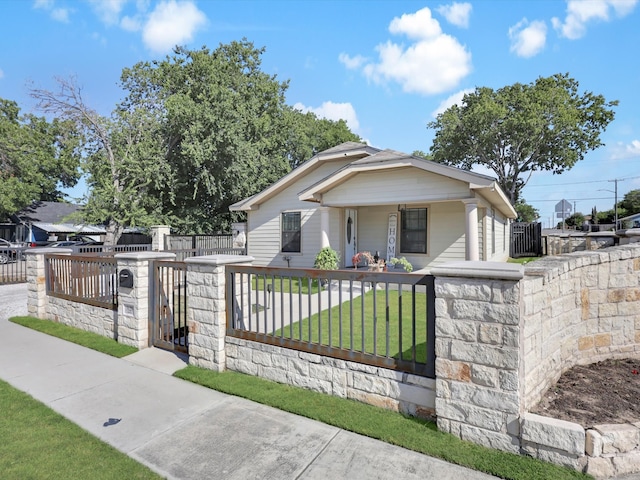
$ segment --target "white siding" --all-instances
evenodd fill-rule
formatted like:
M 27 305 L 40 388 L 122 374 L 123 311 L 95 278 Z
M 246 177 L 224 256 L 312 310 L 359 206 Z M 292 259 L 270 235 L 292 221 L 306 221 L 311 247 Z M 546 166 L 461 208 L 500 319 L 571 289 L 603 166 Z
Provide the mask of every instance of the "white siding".
M 398 247 L 396 257 L 404 256 L 413 266 L 415 270 L 425 268 L 452 261 L 465 260 L 465 233 L 464 214 L 465 210 L 463 202 L 447 202 L 428 205 L 416 205 L 416 208 L 427 208 L 427 254 L 404 254 L 400 252 L 399 235 L 396 243 Z M 359 207 L 358 212 L 358 251 L 379 251 L 383 258 L 386 251 L 387 239 L 388 213 L 397 213 L 397 207 L 391 206 L 378 206 L 374 207 Z
M 387 170 L 372 172 L 359 173 L 342 184 L 337 186 L 323 196 L 323 202 L 328 205 L 373 205 L 428 202 L 436 200 L 449 199 L 456 199 L 469 196 L 468 184 L 452 179 L 414 168 Z
M 318 204 L 310 202 L 299 201 L 298 193 L 350 162 L 344 160 L 322 165 L 274 197 L 261 204 L 258 210 L 248 212 L 247 226 L 248 230 L 247 237 L 248 254 L 255 257 L 254 265 L 265 266 L 287 266 L 284 256 L 291 257 L 290 266 L 298 268 L 312 267 L 316 255 L 320 249 L 321 242 L 320 227 L 320 212 L 316 211 Z M 302 227 L 301 236 L 301 253 L 281 253 L 281 242 L 280 219 L 282 211 L 300 211 Z M 330 209 L 330 242 L 332 247 L 339 251 L 341 209 Z
M 495 240 L 496 250 L 495 254 L 490 256 L 487 260 L 494 261 L 506 261 L 509 256 L 509 246 L 510 248 L 509 235 L 510 230 L 508 219 L 496 210 L 495 215 L 495 232 L 496 236 Z

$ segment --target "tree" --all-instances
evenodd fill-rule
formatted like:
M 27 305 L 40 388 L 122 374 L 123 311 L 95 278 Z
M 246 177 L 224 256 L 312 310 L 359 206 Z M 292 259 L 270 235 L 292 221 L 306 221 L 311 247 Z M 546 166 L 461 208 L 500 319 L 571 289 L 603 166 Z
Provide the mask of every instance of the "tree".
M 428 160 L 432 161 L 433 160 L 433 156 L 431 154 L 424 152 L 420 150 L 415 150 L 412 154 L 413 156 L 422 158 Z
M 38 107 L 45 112 L 56 115 L 66 122 L 73 124 L 82 137 L 81 149 L 83 160 L 83 169 L 88 177 L 87 183 L 90 188 L 90 192 L 81 214 L 85 222 L 105 225 L 106 230 L 105 245 L 116 245 L 126 226 L 149 225 L 162 218 L 156 199 L 150 195 L 150 191 L 158 192 L 164 186 L 168 173 L 163 155 L 162 144 L 158 140 L 158 121 L 146 110 L 131 108 L 120 108 L 109 118 L 100 115 L 84 103 L 81 89 L 74 79 L 57 78 L 59 92 L 33 88 L 30 95 L 38 101 Z
M 632 215 L 636 213 L 640 213 L 640 189 L 636 189 L 628 192 L 624 195 L 623 200 L 618 203 L 618 207 L 623 209 L 626 211 L 626 215 Z
M 569 227 L 581 227 L 584 225 L 585 219 L 583 214 L 579 212 L 576 212 L 570 216 L 565 219 L 565 225 Z
M 534 82 L 526 85 L 518 83 L 495 90 L 485 87 L 477 88 L 474 92 L 464 96 L 462 106 L 454 105 L 439 115 L 427 126 L 436 130 L 431 152 L 435 161 L 468 169 L 475 165 L 485 166 L 495 172 L 499 184 L 514 205 L 518 202 L 522 190 L 534 171 L 551 171 L 557 174 L 569 169 L 585 156 L 587 152 L 603 145 L 599 137 L 614 117 L 613 106 L 617 105 L 617 101 L 607 102 L 603 96 L 589 92 L 578 94 L 578 82 L 565 74 L 557 74 L 550 77 L 540 77 Z
M 326 119 L 320 119 L 312 112 L 305 113 L 287 106 L 285 110 L 288 117 L 289 134 L 286 149 L 287 155 L 291 169 L 296 168 L 319 152 L 348 141 L 359 142 L 363 141 L 359 136 L 351 132 L 344 120 L 335 121 Z
M 262 49 L 256 49 L 250 42 L 242 41 L 220 46 L 212 51 L 206 48 L 190 50 L 176 46 L 173 54 L 160 61 L 139 63 L 122 73 L 122 85 L 129 94 L 121 107 L 148 110 L 150 116 L 159 112 L 166 160 L 171 173 L 166 193 L 156 190 L 157 195 L 173 226 L 179 231 L 206 232 L 227 229 L 233 219 L 228 210 L 229 205 L 265 188 L 290 170 L 287 158 L 288 120 L 283 97 L 288 84 L 260 71 Z
M 57 201 L 63 199 L 64 195 L 60 189 L 74 186 L 79 178 L 78 136 L 72 124 L 55 119 L 50 123 L 44 118 L 29 114 L 20 116 L 20 110 L 16 102 L 0 98 L 0 219 L 17 212 L 37 201 Z
M 539 211 L 532 206 L 526 203 L 524 199 L 517 201 L 514 207 L 518 216 L 518 221 L 523 222 L 535 222 L 539 217 Z

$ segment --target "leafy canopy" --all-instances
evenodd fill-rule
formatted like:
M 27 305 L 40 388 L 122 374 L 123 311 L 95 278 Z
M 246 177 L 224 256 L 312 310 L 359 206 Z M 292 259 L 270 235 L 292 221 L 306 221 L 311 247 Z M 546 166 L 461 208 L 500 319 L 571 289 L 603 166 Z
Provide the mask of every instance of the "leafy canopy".
M 61 188 L 72 187 L 77 183 L 79 176 L 79 154 L 78 150 L 79 138 L 72 124 L 55 118 L 51 123 L 44 118 L 29 114 L 21 115 L 17 102 L 0 98 L 0 220 L 17 212 L 37 201 L 58 201 L 64 198 Z
M 485 87 L 477 88 L 474 92 L 464 96 L 462 106 L 454 105 L 438 116 L 428 127 L 435 129 L 435 137 L 430 151 L 435 161 L 467 169 L 480 165 L 491 169 L 496 175 L 499 184 L 514 205 L 518 202 L 522 190 L 534 171 L 551 171 L 557 175 L 573 167 L 589 151 L 601 147 L 600 135 L 614 118 L 613 106 L 617 105 L 617 101 L 607 102 L 603 96 L 589 92 L 579 93 L 577 81 L 564 74 L 556 74 L 549 77 L 541 77 L 529 84 L 518 83 L 495 90 Z

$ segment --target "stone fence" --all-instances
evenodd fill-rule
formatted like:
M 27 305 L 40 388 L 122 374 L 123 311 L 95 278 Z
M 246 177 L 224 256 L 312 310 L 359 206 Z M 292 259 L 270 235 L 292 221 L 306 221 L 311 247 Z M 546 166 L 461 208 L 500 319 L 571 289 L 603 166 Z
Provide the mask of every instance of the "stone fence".
M 187 310 L 190 363 L 215 370 L 235 370 L 416 415 L 435 415 L 439 429 L 472 442 L 515 453 L 526 454 L 603 476 L 640 471 L 640 451 L 628 447 L 640 444 L 640 428 L 600 426 L 586 431 L 581 426 L 528 413 L 563 372 L 577 364 L 584 364 L 607 358 L 640 357 L 640 243 L 541 259 L 526 266 L 493 262 L 458 262 L 434 268 L 436 304 L 436 380 L 391 370 L 313 355 L 227 336 L 227 313 L 225 264 L 251 263 L 252 257 L 220 255 L 187 259 Z M 44 290 L 44 254 L 33 251 L 28 259 L 29 313 L 95 331 L 139 347 L 148 346 L 150 265 L 155 258 L 170 258 L 170 254 L 143 252 L 116 255 L 119 270 L 124 267 L 134 272 L 134 289 L 120 289 L 118 310 L 113 313 L 113 329 L 105 315 L 85 311 L 74 317 L 72 305 L 61 310 Z M 69 318 L 92 317 L 91 326 Z

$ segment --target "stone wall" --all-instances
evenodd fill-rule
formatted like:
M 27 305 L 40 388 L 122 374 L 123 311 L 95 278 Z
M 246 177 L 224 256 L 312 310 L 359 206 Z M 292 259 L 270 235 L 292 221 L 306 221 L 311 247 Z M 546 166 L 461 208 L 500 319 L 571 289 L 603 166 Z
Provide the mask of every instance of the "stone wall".
M 523 359 L 524 409 L 529 410 L 539 401 L 545 390 L 555 382 L 564 371 L 577 364 L 586 364 L 609 358 L 636 357 L 640 354 L 640 245 L 636 243 L 593 252 L 580 252 L 558 257 L 543 258 L 527 266 L 522 282 L 524 315 L 523 328 Z
M 257 376 L 281 383 L 305 388 L 327 394 L 350 399 L 415 416 L 426 417 L 433 417 L 435 413 L 435 381 L 424 377 L 368 365 L 326 357 L 320 355 L 254 342 L 233 337 L 226 337 L 226 369 Z
M 48 297 L 48 307 L 45 315 L 39 318 L 50 320 L 87 331 L 92 332 L 113 339 L 117 339 L 117 314 L 113 310 L 76 302 L 55 297 Z
M 438 428 L 468 441 L 515 453 L 520 451 L 520 430 L 519 419 L 522 409 L 520 381 L 521 321 L 521 289 L 519 281 L 523 275 L 521 265 L 484 262 L 459 262 L 431 270 L 435 277 L 436 315 L 436 411 Z

